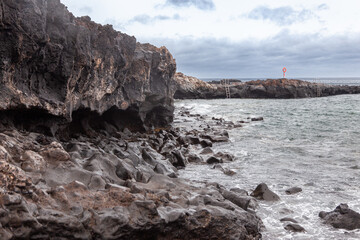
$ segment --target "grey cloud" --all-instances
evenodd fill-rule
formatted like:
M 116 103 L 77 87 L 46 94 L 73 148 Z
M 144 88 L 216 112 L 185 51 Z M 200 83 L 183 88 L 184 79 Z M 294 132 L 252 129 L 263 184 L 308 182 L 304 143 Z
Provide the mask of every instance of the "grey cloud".
M 202 10 L 214 10 L 215 8 L 215 6 L 212 0 L 167 0 L 166 3 L 166 5 L 170 5 L 178 7 L 187 7 L 194 6 L 199 9 Z
M 81 13 L 89 15 L 90 14 L 94 11 L 93 10 L 92 8 L 88 6 L 85 6 L 79 9 L 79 10 Z
M 352 38 L 345 36 L 336 36 L 324 38 L 316 34 L 310 35 L 292 35 L 285 31 L 273 38 L 265 41 L 245 41 L 238 43 L 234 43 L 226 39 L 219 40 L 210 38 L 200 39 L 185 38 L 180 40 L 164 39 L 151 39 L 150 42 L 159 45 L 166 45 L 176 60 L 179 71 L 198 77 L 251 77 L 268 78 L 281 77 L 281 69 L 286 65 L 289 77 L 325 77 L 356 76 L 360 76 L 360 69 L 357 67 L 360 60 L 360 35 Z
M 179 15 L 180 14 L 174 14 L 173 16 L 159 15 L 153 17 L 145 14 L 141 15 L 136 16 L 127 23 L 132 23 L 137 22 L 143 24 L 149 24 L 158 21 L 173 20 L 177 20 L 181 19 Z
M 261 6 L 252 10 L 247 16 L 248 18 L 253 19 L 260 20 L 258 19 L 268 20 L 272 21 L 279 25 L 289 25 L 298 22 L 304 21 L 311 18 L 315 16 L 315 15 L 311 10 L 305 9 L 304 9 L 300 11 L 296 11 L 292 8 L 288 6 L 276 8 L 269 8 L 265 6 Z

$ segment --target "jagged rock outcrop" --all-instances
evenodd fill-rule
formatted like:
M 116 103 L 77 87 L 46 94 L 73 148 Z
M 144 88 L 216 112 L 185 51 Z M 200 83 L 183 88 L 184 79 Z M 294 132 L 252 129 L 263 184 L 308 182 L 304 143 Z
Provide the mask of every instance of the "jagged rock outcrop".
M 157 48 L 149 44 L 143 44 L 137 43 L 135 38 L 116 31 L 109 25 L 102 26 L 91 21 L 89 17 L 75 18 L 59 0 L 51 0 L 47 1 L 39 0 L 0 0 L 0 110 L 25 109 L 35 109 L 71 121 L 74 112 L 80 109 L 87 109 L 100 115 L 111 109 L 119 112 L 128 111 L 135 114 L 137 118 L 147 126 L 163 126 L 172 121 L 173 107 L 172 102 L 173 90 L 172 79 L 176 69 L 175 61 L 169 52 L 165 47 Z
M 328 85 L 308 82 L 306 81 L 291 79 L 270 79 L 266 80 L 261 80 L 238 83 L 230 86 L 231 98 L 295 98 L 318 97 L 329 96 L 343 94 L 356 94 L 360 93 L 360 86 L 342 86 Z M 174 98 L 181 99 L 205 99 L 226 98 L 226 94 L 224 86 L 220 84 L 210 84 L 196 78 L 187 76 L 181 73 L 178 73 L 174 76 L 177 83 L 177 90 L 175 91 Z
M 200 98 L 201 99 L 205 99 L 210 97 L 217 92 L 218 88 L 216 85 L 210 84 L 203 81 L 195 77 L 188 76 L 178 71 L 175 75 L 176 89 L 177 89 L 174 95 L 174 98 L 179 99 L 196 99 Z

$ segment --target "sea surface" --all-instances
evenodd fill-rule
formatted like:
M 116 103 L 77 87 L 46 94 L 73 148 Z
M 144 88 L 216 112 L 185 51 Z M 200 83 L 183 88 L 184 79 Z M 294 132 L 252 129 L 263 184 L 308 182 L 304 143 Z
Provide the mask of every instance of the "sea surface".
M 293 79 L 297 79 L 312 82 L 334 85 L 360 85 L 360 77 L 352 77 L 334 78 L 323 78 L 325 77 L 319 78 L 313 77 L 313 78 L 293 77 L 290 78 Z M 243 82 L 251 81 L 256 80 L 265 80 L 265 78 L 230 78 L 233 79 L 237 79 L 242 81 Z M 218 81 L 224 78 L 202 78 L 201 80 L 208 82 L 211 81 Z
M 347 203 L 351 209 L 360 212 L 360 95 L 340 95 L 331 97 L 315 98 L 278 100 L 270 99 L 228 99 L 206 100 L 180 100 L 175 103 L 177 111 L 183 106 L 192 112 L 207 115 L 207 118 L 218 117 L 233 121 L 245 120 L 249 117 L 264 117 L 264 121 L 247 123 L 241 128 L 236 128 L 229 131 L 231 142 L 215 144 L 213 150 L 229 152 L 236 156 L 236 161 L 229 163 L 224 163 L 224 167 L 230 168 L 238 173 L 233 176 L 227 176 L 217 169 L 211 169 L 209 165 L 190 165 L 180 172 L 181 177 L 195 180 L 217 182 L 229 188 L 238 187 L 250 192 L 260 183 L 264 182 L 275 192 L 280 196 L 281 200 L 277 202 L 260 202 L 260 208 L 256 211 L 263 221 L 266 229 L 263 233 L 263 239 L 360 239 L 360 230 L 351 231 L 336 229 L 323 223 L 318 216 L 320 211 L 332 211 L 341 203 Z M 284 217 L 290 217 L 295 219 L 306 229 L 306 233 L 290 233 L 284 229 L 285 224 L 278 220 Z M 303 192 L 293 195 L 286 195 L 284 190 L 295 186 L 303 188 Z M 183 126 L 196 123 L 181 122 L 175 120 L 175 126 Z

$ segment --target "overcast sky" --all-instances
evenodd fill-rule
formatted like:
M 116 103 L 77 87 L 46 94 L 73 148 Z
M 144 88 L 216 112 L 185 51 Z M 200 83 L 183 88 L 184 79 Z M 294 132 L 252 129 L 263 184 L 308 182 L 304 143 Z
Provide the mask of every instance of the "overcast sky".
M 93 21 L 103 24 L 112 24 L 115 29 L 136 37 L 139 42 L 149 42 L 159 47 L 164 45 L 169 49 L 176 60 L 178 70 L 186 74 L 202 78 L 223 77 L 240 77 L 273 78 L 282 76 L 281 68 L 287 66 L 287 77 L 360 77 L 360 0 L 354 0 L 174 0 L 61 0 L 75 16 L 89 15 Z

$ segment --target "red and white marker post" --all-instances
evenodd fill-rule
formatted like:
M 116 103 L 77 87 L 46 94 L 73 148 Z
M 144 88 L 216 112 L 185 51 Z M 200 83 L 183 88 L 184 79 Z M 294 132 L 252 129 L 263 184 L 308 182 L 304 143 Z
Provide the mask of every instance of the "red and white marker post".
M 287 70 L 285 66 L 282 70 L 283 72 L 283 78 L 285 78 L 285 74 Z

